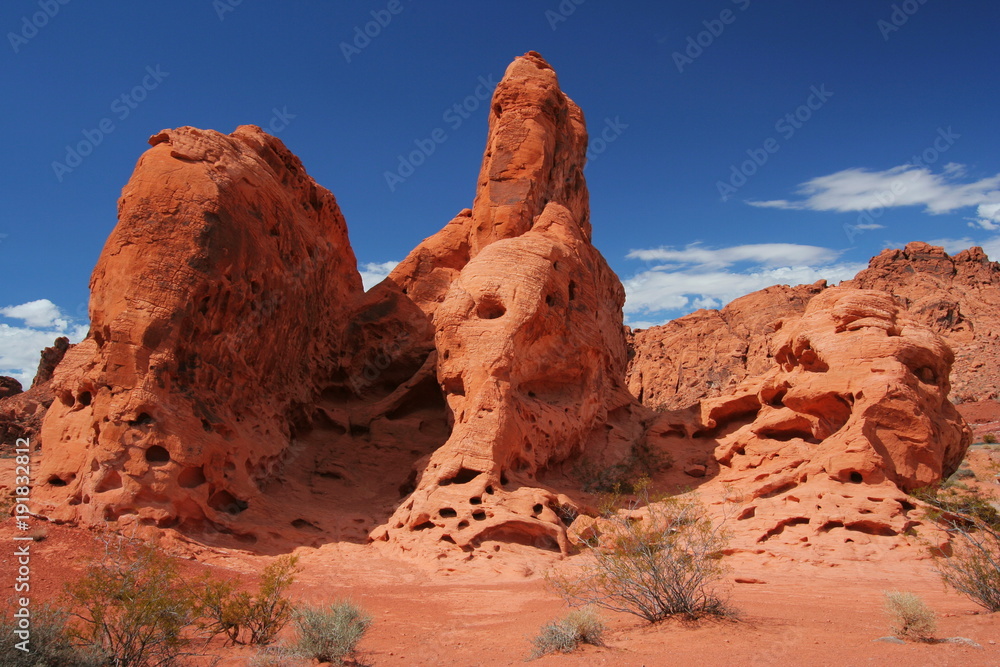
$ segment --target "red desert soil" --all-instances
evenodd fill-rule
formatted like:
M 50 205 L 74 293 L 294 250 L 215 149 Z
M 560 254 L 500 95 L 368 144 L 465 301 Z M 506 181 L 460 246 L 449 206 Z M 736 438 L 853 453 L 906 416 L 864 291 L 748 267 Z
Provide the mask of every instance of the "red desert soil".
M 864 561 L 836 560 L 821 562 L 763 554 L 737 554 L 726 559 L 731 569 L 724 584 L 739 615 L 738 620 L 669 621 L 653 626 L 629 615 L 601 612 L 609 625 L 605 647 L 586 646 L 574 654 L 547 656 L 531 664 L 541 665 L 914 665 L 1000 665 L 1000 615 L 984 613 L 969 600 L 944 588 L 933 569 L 933 561 L 920 558 L 919 548 Z M 360 646 L 366 665 L 520 665 L 531 652 L 531 639 L 545 622 L 565 614 L 568 608 L 546 583 L 545 574 L 555 567 L 574 567 L 587 557 L 576 555 L 562 561 L 555 555 L 526 547 L 493 560 L 458 563 L 448 560 L 435 567 L 381 553 L 375 547 L 346 543 L 297 548 L 302 569 L 290 593 L 296 602 L 317 604 L 348 597 L 365 608 L 376 620 Z M 35 600 L 53 599 L 101 551 L 92 531 L 49 524 L 45 540 L 32 543 L 32 592 Z M 983 648 L 954 644 L 892 644 L 872 641 L 889 634 L 888 621 L 882 610 L 882 591 L 899 589 L 918 593 L 938 615 L 938 637 L 966 637 Z M 185 571 L 192 576 L 205 570 L 250 581 L 272 559 L 232 549 L 173 544 L 166 548 L 185 559 Z M 223 657 L 219 667 L 246 665 L 254 650 L 214 644 L 206 652 Z M 9 579 L 15 570 L 11 548 L 0 551 L 0 568 Z M 16 530 L 11 519 L 0 525 L 0 541 L 9 545 Z

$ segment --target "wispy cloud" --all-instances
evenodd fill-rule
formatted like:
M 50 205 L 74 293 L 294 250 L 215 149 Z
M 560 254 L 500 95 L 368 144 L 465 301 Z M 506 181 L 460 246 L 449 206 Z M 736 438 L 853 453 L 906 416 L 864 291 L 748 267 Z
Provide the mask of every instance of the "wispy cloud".
M 10 320 L 20 320 L 23 325 L 14 325 L 0 322 L 0 374 L 15 377 L 26 388 L 30 385 L 37 367 L 41 350 L 45 347 L 50 346 L 58 336 L 67 336 L 71 342 L 79 342 L 87 335 L 88 325 L 67 315 L 47 298 L 17 305 L 0 307 L 0 315 Z
M 399 261 L 388 261 L 386 262 L 368 262 L 361 265 L 360 272 L 364 288 L 366 291 L 379 283 L 398 265 Z
M 627 322 L 636 328 L 658 324 L 698 308 L 719 308 L 735 298 L 777 284 L 802 284 L 824 279 L 834 283 L 851 278 L 867 264 L 837 262 L 840 252 L 831 249 L 808 245 L 775 243 L 771 244 L 751 244 L 719 248 L 693 244 L 681 249 L 666 247 L 630 251 L 627 257 L 651 262 L 668 262 L 650 266 L 624 281 L 627 295 L 625 310 Z
M 1000 174 L 970 182 L 961 182 L 967 171 L 964 165 L 949 162 L 940 173 L 935 173 L 929 168 L 906 164 L 882 171 L 854 168 L 811 179 L 800 185 L 796 191 L 800 198 L 795 200 L 748 201 L 750 205 L 767 208 L 842 212 L 863 211 L 881 207 L 923 206 L 928 214 L 950 213 L 966 208 L 976 208 L 975 216 L 968 218 L 971 226 L 989 230 L 1000 230 Z

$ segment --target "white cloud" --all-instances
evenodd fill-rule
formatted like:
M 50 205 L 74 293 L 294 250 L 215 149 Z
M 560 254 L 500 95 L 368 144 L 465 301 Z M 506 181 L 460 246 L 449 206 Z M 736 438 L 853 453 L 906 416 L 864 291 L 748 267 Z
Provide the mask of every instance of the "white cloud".
M 935 174 L 928 168 L 906 164 L 882 171 L 872 171 L 861 168 L 848 169 L 809 180 L 799 186 L 797 193 L 803 198 L 796 200 L 748 201 L 750 205 L 766 208 L 846 212 L 876 210 L 890 207 L 923 206 L 926 213 L 935 214 L 950 213 L 963 208 L 977 207 L 977 217 L 972 219 L 973 225 L 988 229 L 1000 229 L 1000 174 L 976 181 L 963 183 L 958 181 L 966 172 L 963 165 L 950 163 L 945 165 L 943 173 Z
M 399 263 L 398 261 L 377 262 L 368 262 L 363 264 L 360 270 L 364 288 L 367 291 L 382 281 Z
M 32 381 L 39 362 L 41 349 L 51 345 L 58 336 L 67 336 L 71 342 L 79 342 L 87 335 L 88 325 L 74 320 L 62 312 L 57 306 L 46 298 L 28 303 L 0 308 L 0 315 L 10 319 L 22 320 L 25 326 L 16 326 L 0 322 L 0 374 L 15 377 L 27 389 Z
M 718 308 L 738 297 L 777 284 L 808 284 L 824 278 L 833 283 L 851 278 L 868 265 L 861 263 L 834 263 L 840 253 L 830 249 L 814 246 L 791 244 L 757 244 L 718 248 L 709 248 L 696 244 L 681 250 L 662 248 L 631 251 L 627 256 L 632 259 L 667 260 L 672 264 L 652 266 L 624 281 L 627 296 L 625 310 L 627 323 L 634 327 L 645 327 L 664 322 L 697 308 Z M 731 268 L 736 263 L 744 263 L 743 269 Z
M 53 328 L 60 331 L 64 330 L 69 326 L 69 322 L 62 314 L 56 305 L 47 299 L 41 299 L 19 305 L 0 308 L 0 314 L 8 318 L 23 320 L 27 326 L 41 328 Z

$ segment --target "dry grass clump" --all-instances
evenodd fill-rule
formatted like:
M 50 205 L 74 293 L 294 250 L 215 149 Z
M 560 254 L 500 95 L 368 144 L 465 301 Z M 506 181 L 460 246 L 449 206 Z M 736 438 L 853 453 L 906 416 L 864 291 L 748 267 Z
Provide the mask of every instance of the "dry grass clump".
M 582 644 L 603 645 L 602 639 L 605 628 L 603 623 L 597 613 L 591 607 L 572 611 L 564 618 L 551 621 L 543 626 L 538 636 L 533 639 L 534 649 L 530 659 L 535 659 L 551 653 L 568 653 L 574 651 Z
M 914 593 L 897 591 L 884 591 L 885 609 L 891 620 L 892 624 L 890 629 L 895 636 L 902 638 L 920 641 L 932 641 L 936 626 L 935 612 L 928 608 L 921 598 Z

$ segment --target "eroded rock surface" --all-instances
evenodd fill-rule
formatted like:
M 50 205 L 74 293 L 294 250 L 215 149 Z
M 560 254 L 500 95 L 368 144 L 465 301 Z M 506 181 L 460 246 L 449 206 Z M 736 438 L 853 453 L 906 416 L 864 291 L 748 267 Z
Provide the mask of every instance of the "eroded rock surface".
M 833 287 L 810 300 L 803 317 L 789 320 L 773 337 L 774 355 L 772 370 L 745 381 L 727 395 L 702 401 L 697 412 L 665 412 L 652 430 L 660 435 L 660 447 L 691 437 L 714 442 L 713 479 L 701 491 L 713 497 L 731 496 L 739 499 L 734 530 L 760 544 L 775 539 L 831 544 L 869 542 L 873 536 L 898 536 L 920 522 L 906 491 L 936 483 L 956 470 L 971 440 L 971 433 L 948 398 L 952 353 L 940 335 L 912 319 L 889 294 L 877 291 Z

